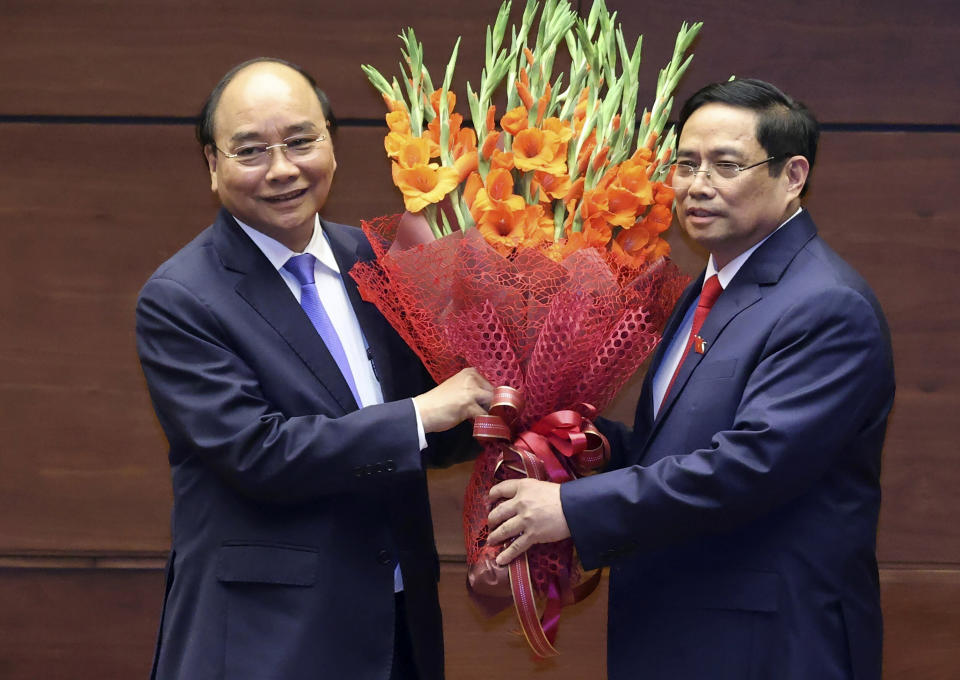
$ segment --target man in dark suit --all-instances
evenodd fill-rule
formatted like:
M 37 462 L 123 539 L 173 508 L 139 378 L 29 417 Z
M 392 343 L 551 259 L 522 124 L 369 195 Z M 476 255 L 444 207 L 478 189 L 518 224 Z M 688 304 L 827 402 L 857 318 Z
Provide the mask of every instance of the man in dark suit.
M 485 411 L 491 386 L 470 368 L 431 390 L 422 367 L 373 306 L 362 301 L 348 272 L 356 260 L 374 255 L 360 230 L 321 220 L 317 214 L 326 199 L 336 165 L 330 137 L 332 118 L 325 96 L 302 70 L 279 60 L 260 59 L 237 66 L 214 88 L 197 125 L 212 184 L 223 206 L 214 224 L 159 268 L 142 289 L 137 308 L 137 346 L 156 413 L 169 441 L 174 497 L 171 556 L 153 676 L 162 680 L 351 678 L 436 680 L 443 677 L 442 631 L 437 592 L 438 568 L 422 457 L 446 452 L 426 438 Z
M 491 491 L 493 500 L 507 499 L 490 513 L 492 544 L 517 537 L 497 559 L 504 564 L 533 544 L 572 536 L 585 567 L 610 566 L 608 665 L 610 678 L 779 680 L 880 679 L 882 633 L 875 540 L 880 499 L 880 457 L 895 388 L 889 332 L 879 304 L 866 283 L 819 238 L 813 220 L 799 204 L 816 151 L 819 126 L 804 107 L 763 81 L 740 80 L 707 86 L 687 101 L 681 113 L 678 159 L 672 178 L 679 222 L 688 235 L 711 253 L 705 272 L 686 290 L 674 310 L 644 382 L 632 430 L 605 420 L 600 425 L 612 444 L 610 471 L 559 486 L 530 480 L 503 482 Z

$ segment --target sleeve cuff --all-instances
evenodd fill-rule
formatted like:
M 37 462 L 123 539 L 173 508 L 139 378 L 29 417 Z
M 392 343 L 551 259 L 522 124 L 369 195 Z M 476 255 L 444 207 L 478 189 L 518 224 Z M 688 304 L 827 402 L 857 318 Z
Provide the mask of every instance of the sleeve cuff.
M 419 445 L 419 450 L 422 451 L 427 447 L 426 435 L 419 410 L 415 400 L 411 399 L 415 412 Z

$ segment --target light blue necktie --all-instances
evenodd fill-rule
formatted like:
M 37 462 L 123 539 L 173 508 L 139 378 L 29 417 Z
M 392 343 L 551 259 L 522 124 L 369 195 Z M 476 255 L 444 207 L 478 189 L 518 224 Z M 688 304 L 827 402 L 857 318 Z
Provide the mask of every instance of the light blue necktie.
M 358 406 L 362 405 L 343 346 L 335 329 L 320 300 L 315 281 L 315 268 L 316 258 L 311 254 L 305 253 L 290 257 L 284 265 L 285 269 L 293 275 L 301 285 L 301 305 L 335 361 L 352 392 Z

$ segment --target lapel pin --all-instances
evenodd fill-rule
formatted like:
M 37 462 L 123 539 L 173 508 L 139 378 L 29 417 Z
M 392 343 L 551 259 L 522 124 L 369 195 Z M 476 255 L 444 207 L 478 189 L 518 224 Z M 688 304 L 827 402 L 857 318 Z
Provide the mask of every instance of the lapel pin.
M 703 338 L 698 335 L 697 334 L 694 338 L 693 348 L 695 352 L 699 354 L 704 354 L 706 350 L 708 344 Z

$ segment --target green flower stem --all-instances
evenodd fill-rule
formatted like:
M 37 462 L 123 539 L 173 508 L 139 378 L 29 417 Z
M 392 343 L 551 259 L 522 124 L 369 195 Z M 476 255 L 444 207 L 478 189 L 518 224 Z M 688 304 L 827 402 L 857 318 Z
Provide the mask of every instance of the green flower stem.
M 437 222 L 437 207 L 435 204 L 431 204 L 424 207 L 421 214 L 423 215 L 431 229 L 434 236 L 437 239 L 441 238 L 444 234 Z

